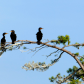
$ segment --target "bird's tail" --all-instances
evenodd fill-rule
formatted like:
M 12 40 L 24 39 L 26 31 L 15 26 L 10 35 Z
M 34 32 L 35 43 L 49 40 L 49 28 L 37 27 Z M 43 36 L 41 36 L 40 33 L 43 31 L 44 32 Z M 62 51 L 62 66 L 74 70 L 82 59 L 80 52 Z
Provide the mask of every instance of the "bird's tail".
M 37 44 L 40 45 L 40 41 L 37 41 Z
M 12 41 L 12 44 L 14 44 L 14 41 Z
M 2 51 L 6 51 L 5 46 L 4 44 L 1 44 L 1 49 Z

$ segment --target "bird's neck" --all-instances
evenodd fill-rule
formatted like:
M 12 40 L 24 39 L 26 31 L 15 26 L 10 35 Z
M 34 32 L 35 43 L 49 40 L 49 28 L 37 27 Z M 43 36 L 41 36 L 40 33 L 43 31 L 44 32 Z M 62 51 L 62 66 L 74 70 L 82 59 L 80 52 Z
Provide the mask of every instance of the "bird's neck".
M 41 32 L 41 30 L 38 31 Z
M 2 37 L 5 38 L 5 36 Z
M 11 33 L 14 34 L 14 32 Z

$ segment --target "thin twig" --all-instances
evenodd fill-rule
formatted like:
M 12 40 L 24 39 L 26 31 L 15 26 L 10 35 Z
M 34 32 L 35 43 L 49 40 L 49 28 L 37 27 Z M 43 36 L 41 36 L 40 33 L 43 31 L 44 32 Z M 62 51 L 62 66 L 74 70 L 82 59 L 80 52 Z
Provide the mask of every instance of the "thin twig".
M 58 51 L 60 51 L 58 50 L 56 51 L 55 51 L 51 53 L 48 55 L 46 56 L 48 57 L 57 52 Z

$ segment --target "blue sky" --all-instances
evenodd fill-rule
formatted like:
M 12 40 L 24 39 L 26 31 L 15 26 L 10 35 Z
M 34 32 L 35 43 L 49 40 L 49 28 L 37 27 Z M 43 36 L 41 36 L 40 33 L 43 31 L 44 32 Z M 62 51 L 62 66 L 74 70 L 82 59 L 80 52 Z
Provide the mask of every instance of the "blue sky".
M 9 34 L 6 35 L 6 40 L 7 42 L 11 42 L 10 36 L 10 32 L 8 31 L 13 30 L 15 30 L 15 32 L 17 35 L 17 40 L 27 40 L 36 41 L 36 34 L 38 30 L 39 27 L 43 27 L 44 29 L 42 30 L 43 36 L 42 42 L 45 42 L 48 38 L 48 40 L 57 39 L 58 36 L 61 35 L 69 35 L 70 37 L 71 44 L 74 44 L 75 42 L 82 43 L 84 42 L 83 38 L 84 34 L 84 0 L 42 0 L 1 0 L 0 3 L 0 40 L 2 37 L 2 33 L 5 32 L 9 33 Z M 67 75 L 66 71 L 68 68 L 72 68 L 75 65 L 79 67 L 79 66 L 75 60 L 69 55 L 65 53 L 63 55 L 59 61 L 54 65 L 50 67 L 47 71 L 43 72 L 36 71 L 26 71 L 21 68 L 25 63 L 32 62 L 32 61 L 39 62 L 45 62 L 46 64 L 50 63 L 50 60 L 55 58 L 54 55 L 46 59 L 46 56 L 44 55 L 48 55 L 52 52 L 56 50 L 55 49 L 49 48 L 45 48 L 37 53 L 32 57 L 33 53 L 28 54 L 28 52 L 21 53 L 20 48 L 20 50 L 16 50 L 10 51 L 5 52 L 0 59 L 0 83 L 3 84 L 53 84 L 47 79 L 52 76 L 56 76 L 56 74 L 61 73 L 61 75 Z M 67 47 L 69 48 L 65 48 L 73 53 L 80 52 L 81 57 L 84 53 L 83 52 L 84 48 L 82 47 L 81 46 L 79 50 L 72 47 Z M 34 44 L 36 45 L 30 44 L 32 45 L 25 45 L 22 47 L 27 46 L 29 48 L 33 48 L 39 45 Z M 62 45 L 58 45 L 56 46 L 62 47 Z

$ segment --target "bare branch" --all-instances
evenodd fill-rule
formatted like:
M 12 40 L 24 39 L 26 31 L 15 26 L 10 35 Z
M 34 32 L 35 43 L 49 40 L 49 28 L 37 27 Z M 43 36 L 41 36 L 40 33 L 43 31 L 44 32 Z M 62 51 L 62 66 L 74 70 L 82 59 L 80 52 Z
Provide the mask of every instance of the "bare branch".
M 53 61 L 56 62 L 57 62 L 61 57 L 64 52 L 62 52 L 58 58 Z
M 33 56 L 40 50 L 46 47 L 45 45 L 44 47 L 42 47 L 35 52 Z
M 41 42 L 40 44 L 46 45 L 46 46 L 60 50 L 64 52 L 65 52 L 73 57 L 84 71 L 84 68 L 82 64 L 78 59 L 77 56 L 76 56 L 72 53 L 71 52 L 66 50 L 67 49 L 57 47 L 57 46 L 50 45 L 46 43 Z M 19 40 L 15 42 L 20 42 L 21 41 L 23 43 L 18 43 L 11 45 L 13 46 L 16 45 L 17 47 L 17 45 L 30 44 L 36 44 L 37 42 L 26 40 Z M 72 46 L 84 46 L 84 44 L 75 44 Z M 7 46 L 9 47 L 4 47 L 7 49 L 9 49 L 11 46 Z
M 76 57 L 80 57 L 84 59 L 84 57 L 82 56 L 78 56 Z
M 46 56 L 48 57 L 57 52 L 58 51 L 60 51 L 58 50 L 56 51 L 55 51 L 51 53 L 48 55 Z

